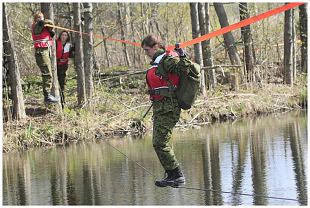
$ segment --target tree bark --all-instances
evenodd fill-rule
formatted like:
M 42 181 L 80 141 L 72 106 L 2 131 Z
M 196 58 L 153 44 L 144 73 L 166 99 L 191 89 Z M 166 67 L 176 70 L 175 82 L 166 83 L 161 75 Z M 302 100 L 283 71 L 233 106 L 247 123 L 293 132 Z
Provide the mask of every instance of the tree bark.
M 206 26 L 205 11 L 205 7 L 204 3 L 198 3 L 198 16 L 199 20 L 200 34 L 201 36 L 206 34 Z M 201 86 L 203 95 L 206 96 L 206 82 L 207 78 L 203 69 L 201 72 Z M 206 64 L 204 60 L 206 59 L 206 49 L 207 45 L 206 41 L 202 41 L 201 43 L 201 47 L 203 59 L 203 66 L 206 66 Z
M 250 25 L 246 25 L 248 26 L 241 27 L 241 33 L 244 47 L 245 61 L 246 73 L 247 80 L 248 82 L 252 82 L 255 81 L 254 72 L 254 62 L 252 46 L 252 42 L 251 29 Z M 244 20 L 250 17 L 248 10 L 248 6 L 247 3 L 239 3 L 240 21 Z
M 56 51 L 56 46 L 55 42 L 56 34 L 53 38 L 54 42 L 53 46 L 51 48 L 51 59 L 52 77 L 52 95 L 53 93 L 56 97 L 60 97 L 58 80 L 57 76 L 57 72 Z M 44 15 L 45 19 L 49 19 L 54 22 L 54 13 L 53 4 L 51 3 L 41 3 L 41 10 Z M 60 98 L 59 100 L 59 107 L 60 105 Z
M 211 39 L 210 39 L 206 41 L 205 55 L 204 62 L 205 66 L 210 67 L 214 66 L 213 65 L 213 59 L 211 51 Z M 209 78 L 208 81 L 209 89 L 211 89 L 211 90 L 216 88 L 217 82 L 216 78 L 215 69 L 209 69 L 207 72 Z M 210 5 L 209 3 L 205 3 L 205 22 L 206 28 L 205 26 L 206 32 L 206 34 L 210 33 L 210 15 L 209 17 L 210 11 Z
M 93 53 L 94 55 L 93 48 L 93 41 L 94 43 L 93 36 L 93 13 L 92 15 L 93 10 L 92 3 L 83 3 L 84 9 L 84 31 L 90 35 L 88 35 L 83 37 L 84 43 L 84 47 L 83 45 L 84 52 L 84 66 L 85 80 L 85 84 L 86 98 L 88 102 L 88 104 L 93 93 L 93 80 L 94 62 Z
M 307 5 L 306 3 L 300 6 L 299 7 L 299 21 L 300 31 L 301 49 L 301 70 L 306 73 L 307 73 L 307 56 L 308 58 L 307 49 Z
M 124 23 L 123 17 L 122 13 L 123 15 L 122 3 L 117 3 L 118 5 L 118 22 L 120 26 L 121 32 L 121 39 L 124 40 L 125 40 L 125 31 L 126 25 Z M 131 66 L 131 62 L 130 61 L 128 52 L 127 47 L 128 46 L 124 43 L 122 43 L 123 51 L 125 59 L 125 62 L 127 66 Z
M 237 52 L 237 49 L 235 45 L 235 41 L 233 36 L 231 32 L 228 32 L 223 35 L 226 48 L 227 48 L 229 57 L 232 65 L 241 65 L 241 61 L 239 56 Z M 220 23 L 221 27 L 222 28 L 230 25 L 228 21 L 226 12 L 222 3 L 214 3 L 214 7 Z
M 232 65 L 241 65 L 241 61 L 237 51 L 237 49 L 235 45 L 235 41 L 233 36 L 231 32 L 226 32 L 228 33 L 223 34 L 225 45 L 228 51 L 228 54 Z M 220 23 L 222 29 L 223 28 L 230 25 L 228 21 L 226 12 L 222 3 L 213 3 L 214 7 Z M 234 68 L 231 74 L 231 89 L 237 91 L 239 87 L 239 72 L 237 68 L 235 70 Z
M 4 56 L 5 56 L 8 63 L 9 85 L 10 85 L 13 102 L 13 118 L 17 120 L 25 119 L 26 117 L 25 108 L 22 89 L 21 82 L 20 74 L 18 64 L 16 57 L 16 54 L 14 50 L 14 42 L 7 14 L 6 9 L 6 5 L 4 2 L 3 7 L 3 36 Z
M 289 85 L 292 86 L 293 84 L 293 62 L 292 64 L 293 56 L 292 58 L 293 45 L 292 40 L 293 42 L 292 35 L 292 9 L 285 11 L 285 16 L 284 35 L 284 79 L 284 83 Z
M 82 29 L 81 22 L 81 16 L 80 3 L 73 3 L 74 28 L 75 30 L 81 32 L 78 34 L 77 32 L 75 35 L 75 57 L 74 59 L 75 67 L 77 74 L 77 91 L 78 105 L 81 106 L 85 104 L 86 99 L 85 78 L 84 74 L 83 51 Z
M 200 31 L 199 22 L 198 7 L 198 3 L 190 3 L 190 13 L 191 17 L 192 33 L 192 37 L 193 39 L 198 37 L 201 35 Z M 198 44 L 194 44 L 195 60 L 195 62 L 202 66 L 203 66 L 203 61 L 202 52 L 201 43 L 196 43 Z M 201 89 L 204 96 L 206 95 L 206 91 L 205 86 L 200 85 Z
M 106 40 L 104 39 L 103 41 L 105 53 L 107 64 L 107 65 L 109 69 L 112 65 L 111 64 L 111 60 L 108 49 Z M 103 27 L 101 30 L 103 37 L 105 37 L 105 33 Z

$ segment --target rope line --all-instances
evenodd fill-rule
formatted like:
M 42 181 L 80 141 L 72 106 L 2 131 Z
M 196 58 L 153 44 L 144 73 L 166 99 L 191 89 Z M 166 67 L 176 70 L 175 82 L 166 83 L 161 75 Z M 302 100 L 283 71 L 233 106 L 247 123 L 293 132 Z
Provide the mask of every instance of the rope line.
M 284 5 L 268 11 L 252 17 L 246 19 L 231 25 L 222 28 L 212 32 L 196 38 L 189 41 L 184 42 L 180 44 L 180 48 L 182 48 L 199 43 L 200 42 L 205 41 L 212 38 L 226 33 L 231 31 L 254 23 L 267 18 L 269 17 L 283 12 L 301 5 L 305 3 L 306 2 L 292 2 L 294 3 L 289 3 Z M 60 29 L 67 31 L 78 33 L 82 35 L 85 35 L 90 36 L 91 34 L 95 37 L 101 39 L 114 41 L 132 45 L 137 47 L 141 47 L 141 44 L 139 43 L 125 40 L 108 37 L 105 37 L 105 36 L 92 33 L 87 33 L 78 31 L 75 30 L 62 27 L 49 24 L 45 24 L 45 26 Z M 169 45 L 171 46 L 167 46 L 167 50 L 170 51 L 174 49 L 176 47 L 173 45 Z
M 207 192 L 211 191 L 212 192 L 217 192 L 225 194 L 239 195 L 244 196 L 256 197 L 260 197 L 268 199 L 283 200 L 287 201 L 302 202 L 307 202 L 307 200 L 299 200 L 290 198 L 280 197 L 270 196 L 266 196 L 262 194 L 254 194 L 242 193 L 225 191 L 210 189 L 204 189 L 192 187 L 182 186 L 178 187 L 172 187 L 174 188 L 191 190 L 195 190 Z M 156 178 L 156 176 L 140 164 L 136 161 L 135 161 L 130 158 L 124 153 L 117 148 L 111 144 L 106 140 L 103 140 L 110 146 L 124 156 L 129 160 L 134 162 L 135 163 L 144 170 L 155 178 Z

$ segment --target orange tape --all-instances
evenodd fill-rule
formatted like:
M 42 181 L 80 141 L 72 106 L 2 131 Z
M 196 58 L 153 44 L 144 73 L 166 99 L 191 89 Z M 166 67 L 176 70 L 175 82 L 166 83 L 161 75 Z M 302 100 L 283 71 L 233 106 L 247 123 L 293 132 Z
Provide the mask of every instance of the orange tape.
M 273 9 L 261 14 L 244 20 L 239 22 L 220 29 L 202 36 L 198 37 L 194 39 L 180 44 L 180 48 L 184 48 L 184 47 L 199 43 L 200 42 L 210 39 L 214 37 L 231 31 L 248 25 L 256 22 L 274 15 L 285 11 L 301 5 L 305 3 L 290 3 L 283 6 Z M 167 50 L 173 50 L 175 46 L 173 45 L 167 47 Z
M 94 37 L 102 39 L 110 40 L 120 42 L 127 44 L 128 44 L 139 47 L 142 45 L 139 43 L 123 40 L 113 38 L 105 37 L 101 35 L 94 34 L 93 33 Z M 44 26 L 51 27 L 64 30 L 67 31 L 78 33 L 80 33 L 80 34 L 89 36 L 90 34 L 82 32 L 81 32 L 74 30 L 58 26 L 48 24 L 44 24 L 46 25 Z
M 239 22 L 220 29 L 202 36 L 198 37 L 194 39 L 180 44 L 180 48 L 182 48 L 199 43 L 200 42 L 210 39 L 214 37 L 231 31 L 248 25 L 269 17 L 274 15 L 304 4 L 304 1 L 303 3 L 299 3 L 295 2 L 297 3 L 290 3 L 280 7 L 273 9 L 261 14 L 244 20 Z M 105 37 L 101 35 L 93 34 L 95 38 L 96 37 L 102 39 L 110 40 L 124 43 L 139 47 L 141 47 L 140 43 L 123 40 L 113 38 Z M 90 35 L 87 33 L 85 33 L 70 29 L 68 29 L 63 27 L 47 24 L 45 26 L 56 28 L 64 30 L 82 34 L 85 35 Z M 174 49 L 176 47 L 173 45 L 167 47 L 167 50 L 170 51 Z

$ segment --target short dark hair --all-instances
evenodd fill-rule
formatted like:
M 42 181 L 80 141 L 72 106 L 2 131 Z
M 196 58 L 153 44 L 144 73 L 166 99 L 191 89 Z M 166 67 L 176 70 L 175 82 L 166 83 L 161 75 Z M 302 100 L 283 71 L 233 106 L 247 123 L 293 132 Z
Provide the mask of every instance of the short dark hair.
M 152 47 L 156 45 L 156 44 L 160 47 L 158 48 L 163 48 L 163 49 L 165 48 L 160 37 L 156 37 L 155 35 L 149 35 L 147 36 L 143 39 L 141 43 L 141 47 L 145 46 Z
M 61 36 L 63 33 L 67 33 L 68 37 L 67 41 L 65 42 L 70 42 L 70 35 L 68 31 L 62 31 L 59 35 L 58 40 L 60 40 Z

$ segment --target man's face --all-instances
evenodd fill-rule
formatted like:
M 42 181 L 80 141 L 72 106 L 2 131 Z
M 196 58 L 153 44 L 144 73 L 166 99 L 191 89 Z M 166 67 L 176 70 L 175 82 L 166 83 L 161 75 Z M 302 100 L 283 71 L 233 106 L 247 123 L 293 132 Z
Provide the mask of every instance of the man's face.
M 157 51 L 158 50 L 158 46 L 157 44 L 153 46 L 154 47 L 144 46 L 142 47 L 146 55 L 150 58 L 152 58 Z

